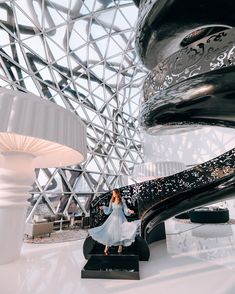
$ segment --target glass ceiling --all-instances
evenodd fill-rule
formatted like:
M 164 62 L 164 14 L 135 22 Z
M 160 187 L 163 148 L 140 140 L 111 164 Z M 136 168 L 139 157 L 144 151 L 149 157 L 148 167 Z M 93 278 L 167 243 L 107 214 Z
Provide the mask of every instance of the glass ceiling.
M 185 162 L 185 150 L 190 150 L 189 163 L 202 160 L 199 154 L 206 155 L 213 155 L 212 141 L 217 149 L 227 146 L 229 142 L 234 142 L 234 137 L 224 140 L 221 134 L 214 132 L 214 137 L 210 140 L 206 132 L 203 137 L 204 144 L 192 144 L 192 135 L 185 135 L 181 140 L 176 136 L 155 137 L 145 141 L 145 153 L 143 150 L 138 127 L 139 102 L 142 97 L 142 85 L 147 72 L 139 60 L 134 47 L 135 27 L 138 11 L 132 0 L 58 0 L 51 1 L 41 0 L 24 0 L 12 1 L 0 1 L 0 87 L 14 89 L 36 94 L 43 99 L 47 99 L 71 111 L 82 118 L 87 127 L 88 155 L 87 161 L 81 165 L 64 168 L 41 169 L 36 171 L 37 179 L 31 192 L 29 218 L 36 213 L 52 213 L 61 212 L 65 214 L 69 211 L 71 205 L 75 205 L 80 211 L 87 213 L 92 196 L 126 184 L 126 175 L 130 174 L 134 165 L 143 161 L 170 160 L 175 159 L 177 150 L 177 160 Z
M 83 118 L 100 123 L 95 112 L 102 111 L 103 115 L 110 116 L 114 109 L 119 109 L 123 112 L 137 118 L 141 86 L 145 72 L 139 62 L 133 47 L 133 40 L 134 36 L 133 27 L 136 20 L 138 11 L 131 1 L 102 1 L 88 0 L 83 2 L 78 0 L 70 1 L 30 1 L 22 0 L 20 1 L 6 1 L 0 5 L 1 29 L 1 56 L 2 56 L 0 81 L 2 86 L 23 88 L 30 92 L 43 96 L 52 101 L 75 112 Z M 90 109 L 91 113 L 84 112 L 84 108 Z M 13 80 L 9 86 L 9 77 Z M 103 108 L 108 104 L 108 109 Z
M 57 209 L 53 204 L 52 198 L 62 194 L 67 196 L 68 201 L 75 201 L 84 212 L 85 199 L 78 197 L 87 194 L 93 195 L 123 185 L 123 176 L 128 175 L 132 169 L 134 164 L 142 162 L 142 148 L 139 134 L 137 117 L 139 112 L 139 101 L 141 97 L 143 80 L 146 73 L 136 54 L 134 47 L 134 29 L 138 11 L 131 0 L 112 1 L 108 0 L 60 0 L 54 1 L 38 0 L 0 1 L 0 86 L 32 93 L 56 103 L 81 117 L 87 126 L 88 150 L 88 160 L 81 165 L 60 169 L 56 168 L 37 170 L 38 176 L 33 189 L 31 203 L 44 203 L 53 213 Z

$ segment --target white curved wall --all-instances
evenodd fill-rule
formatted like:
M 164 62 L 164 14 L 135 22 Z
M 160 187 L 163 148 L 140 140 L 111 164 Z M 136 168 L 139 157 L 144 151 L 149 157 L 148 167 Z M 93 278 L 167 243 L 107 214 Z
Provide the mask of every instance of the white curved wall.
M 187 165 L 193 165 L 201 163 L 211 159 L 225 152 L 230 149 L 235 147 L 235 130 L 227 128 L 215 127 L 204 127 L 194 131 L 182 133 L 177 135 L 153 136 L 143 133 L 144 151 L 144 162 L 169 161 L 177 161 L 182 162 Z

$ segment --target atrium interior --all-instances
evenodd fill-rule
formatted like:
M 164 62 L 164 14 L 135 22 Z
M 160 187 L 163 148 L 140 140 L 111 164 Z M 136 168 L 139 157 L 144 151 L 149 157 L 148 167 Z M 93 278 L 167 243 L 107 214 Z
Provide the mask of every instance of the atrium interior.
M 190 26 L 180 46 L 168 32 L 178 17 L 168 22 L 162 17 L 162 29 L 158 22 L 148 23 L 149 19 L 157 18 L 157 13 L 151 13 L 159 0 L 150 1 L 138 0 L 6 0 L 0 2 L 0 109 L 2 91 L 17 91 L 22 94 L 40 97 L 43 103 L 51 102 L 79 120 L 82 125 L 72 123 L 62 124 L 58 114 L 54 114 L 54 124 L 43 114 L 39 123 L 45 131 L 53 128 L 55 134 L 48 141 L 59 144 L 59 128 L 67 134 L 65 148 L 79 149 L 79 160 L 71 160 L 69 164 L 48 165 L 41 158 L 35 166 L 35 179 L 27 195 L 26 229 L 20 257 L 12 262 L 1 265 L 0 253 L 0 292 L 4 294 L 79 293 L 141 293 L 145 291 L 161 293 L 235 293 L 235 283 L 233 278 L 235 271 L 235 203 L 234 198 L 235 156 L 234 107 L 235 88 L 228 83 L 235 79 L 235 37 L 233 20 L 229 18 L 226 24 L 214 27 L 199 23 L 199 29 L 193 31 Z M 88 222 L 94 226 L 103 220 L 97 206 L 108 204 L 109 194 L 114 188 L 120 188 L 132 208 L 139 207 L 135 212 L 143 219 L 142 234 L 149 243 L 150 256 L 148 261 L 140 261 L 139 266 L 140 281 L 116 279 L 81 279 L 81 273 L 87 261 L 84 256 L 84 242 L 88 236 Z M 201 206 L 229 211 L 229 221 L 222 223 L 201 223 L 174 217 L 179 214 Z M 15 213 L 1 216 L 4 197 L 0 195 L 0 221 L 4 219 L 4 228 L 0 227 L 0 245 Z M 161 222 L 150 209 L 157 208 L 165 224 L 165 237 L 161 240 L 150 234 Z M 33 224 L 47 221 L 45 236 L 34 239 Z M 4 153 L 5 141 L 1 141 L 3 131 L 0 124 L 0 154 Z M 150 202 L 155 192 L 160 191 L 156 203 Z M 178 191 L 182 201 L 177 203 L 173 197 Z M 176 8 L 180 0 L 173 0 L 169 7 Z M 175 36 L 183 38 L 179 28 L 175 28 Z M 163 196 L 167 196 L 165 208 L 161 206 Z M 211 103 L 211 97 L 220 97 L 223 104 L 215 99 Z M 86 130 L 86 144 L 83 136 L 83 125 Z M 155 53 L 156 47 L 159 41 L 159 56 Z M 76 146 L 74 137 L 81 140 Z M 235 5 L 231 4 L 230 10 L 235 10 Z M 54 156 L 59 146 L 54 146 Z M 2 180 L 0 171 L 0 194 Z M 63 239 L 56 239 L 59 233 Z M 228 89 L 223 97 L 223 89 Z M 169 208 L 169 214 L 163 212 Z M 165 35 L 168 43 L 161 36 Z M 195 93 L 191 85 L 195 86 Z

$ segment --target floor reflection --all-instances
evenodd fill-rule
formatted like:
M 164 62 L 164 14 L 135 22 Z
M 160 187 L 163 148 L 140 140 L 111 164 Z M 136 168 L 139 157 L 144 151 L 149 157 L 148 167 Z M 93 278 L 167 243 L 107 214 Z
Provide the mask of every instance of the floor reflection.
M 126 280 L 113 280 L 81 279 L 81 270 L 86 262 L 83 257 L 82 250 L 83 240 L 56 244 L 24 244 L 22 255 L 19 260 L 10 264 L 0 266 L 0 293 L 7 294 L 72 294 L 77 293 L 81 294 L 94 293 L 98 294 L 123 293 L 131 293 L 136 294 L 145 292 L 154 293 L 197 293 L 206 294 L 211 292 L 231 294 L 235 293 L 235 282 L 233 277 L 235 272 L 235 242 L 234 235 L 235 225 L 223 224 L 210 225 L 186 224 L 172 220 L 166 222 L 167 239 L 150 244 L 151 253 L 149 262 L 140 262 L 140 281 Z

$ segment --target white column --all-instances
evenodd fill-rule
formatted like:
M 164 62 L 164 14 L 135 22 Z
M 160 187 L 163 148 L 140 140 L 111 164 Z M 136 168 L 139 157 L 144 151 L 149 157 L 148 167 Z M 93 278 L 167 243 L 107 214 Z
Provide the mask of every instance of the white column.
M 27 208 L 28 204 L 27 200 L 29 197 L 28 193 L 35 179 L 35 175 L 33 165 L 33 156 L 30 154 L 22 152 L 5 152 L 0 155 L 3 156 L 2 164 L 0 170 L 0 264 L 4 264 L 12 261 L 18 258 L 20 255 L 23 239 Z

